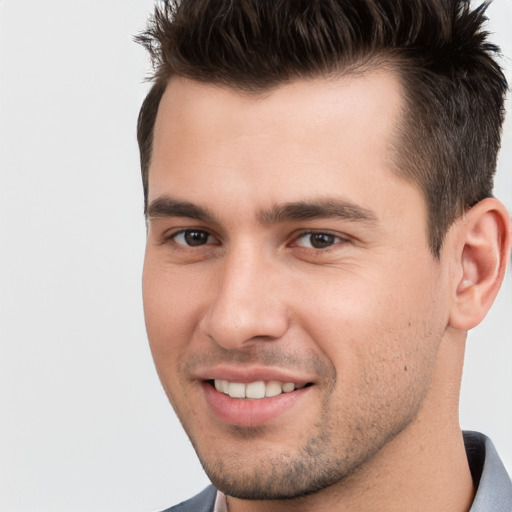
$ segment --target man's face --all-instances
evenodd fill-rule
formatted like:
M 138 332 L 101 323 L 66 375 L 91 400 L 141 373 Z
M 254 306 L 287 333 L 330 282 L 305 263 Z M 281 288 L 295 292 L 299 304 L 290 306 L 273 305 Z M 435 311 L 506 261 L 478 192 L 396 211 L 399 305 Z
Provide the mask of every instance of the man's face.
M 176 78 L 171 81 L 159 107 L 149 179 L 149 224 L 143 286 L 147 330 L 154 359 L 162 384 L 213 483 L 228 494 L 242 498 L 275 499 L 313 492 L 334 484 L 369 460 L 422 414 L 436 370 L 436 354 L 448 321 L 445 266 L 432 257 L 427 244 L 426 207 L 419 189 L 392 173 L 392 137 L 400 120 L 401 92 L 397 79 L 383 72 L 373 71 L 361 76 L 332 80 L 297 81 L 256 97 Z

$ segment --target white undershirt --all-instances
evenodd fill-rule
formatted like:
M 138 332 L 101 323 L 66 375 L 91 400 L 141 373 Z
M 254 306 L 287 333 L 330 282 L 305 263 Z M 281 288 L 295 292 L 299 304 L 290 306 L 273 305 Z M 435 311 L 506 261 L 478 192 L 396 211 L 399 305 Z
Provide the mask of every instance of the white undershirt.
M 213 512 L 228 512 L 227 500 L 225 496 L 222 492 L 218 491 L 217 492 L 217 493 Z

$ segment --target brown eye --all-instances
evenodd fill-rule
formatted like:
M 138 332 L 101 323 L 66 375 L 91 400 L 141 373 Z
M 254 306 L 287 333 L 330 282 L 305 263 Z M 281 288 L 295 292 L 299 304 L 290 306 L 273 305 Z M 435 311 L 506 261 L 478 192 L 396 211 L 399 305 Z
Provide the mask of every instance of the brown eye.
M 315 248 L 320 249 L 333 245 L 336 241 L 336 236 L 324 233 L 314 233 L 310 235 L 310 241 L 311 245 Z
M 316 249 L 325 249 L 343 241 L 342 237 L 326 232 L 308 232 L 310 233 L 305 233 L 298 238 L 296 244 L 302 247 Z
M 212 237 L 208 232 L 200 230 L 185 230 L 180 232 L 173 235 L 173 240 L 177 243 L 181 245 L 185 245 L 191 247 L 195 247 L 205 245 L 211 242 Z

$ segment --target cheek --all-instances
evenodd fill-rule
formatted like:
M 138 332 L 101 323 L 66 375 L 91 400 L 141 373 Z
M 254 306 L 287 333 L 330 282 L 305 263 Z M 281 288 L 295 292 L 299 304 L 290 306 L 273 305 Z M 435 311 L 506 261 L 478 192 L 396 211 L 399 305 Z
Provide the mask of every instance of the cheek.
M 152 261 L 150 257 L 146 256 L 144 267 L 142 283 L 146 329 L 153 359 L 160 381 L 170 402 L 174 409 L 187 408 L 186 389 L 179 381 L 180 375 L 178 370 L 189 346 L 193 330 L 193 326 L 190 321 L 193 297 L 186 293 L 186 288 L 179 275 L 160 263 Z M 193 410 L 187 413 L 193 415 Z
M 153 262 L 151 258 L 147 256 L 144 266 L 142 285 L 146 328 L 151 349 L 156 366 L 160 374 L 160 367 L 173 367 L 186 345 L 186 341 L 190 338 L 191 327 L 190 322 L 191 310 L 193 303 L 193 299 L 184 287 L 178 274 L 172 271 L 161 264 Z
M 300 294 L 304 299 L 302 303 L 302 320 L 304 329 L 335 367 L 340 386 L 364 388 L 381 385 L 384 395 L 389 384 L 386 380 L 393 379 L 401 389 L 410 384 L 414 378 L 423 381 L 432 372 L 438 347 L 444 331 L 445 321 L 439 299 L 436 295 L 436 284 L 440 281 L 433 275 L 419 275 L 414 271 L 415 265 L 395 267 L 382 265 L 380 274 L 356 272 L 325 281 L 322 287 L 317 287 L 318 293 Z

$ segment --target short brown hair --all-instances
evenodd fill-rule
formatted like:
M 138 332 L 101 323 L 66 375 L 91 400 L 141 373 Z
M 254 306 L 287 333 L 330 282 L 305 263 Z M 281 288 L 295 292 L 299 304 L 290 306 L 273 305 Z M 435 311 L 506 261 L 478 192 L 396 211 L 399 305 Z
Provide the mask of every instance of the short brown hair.
M 171 77 L 178 76 L 249 92 L 260 92 L 296 79 L 349 73 L 368 66 L 391 65 L 400 78 L 405 92 L 405 114 L 396 144 L 396 172 L 419 186 L 426 199 L 428 211 L 429 245 L 434 255 L 439 256 L 446 231 L 457 217 L 481 200 L 491 195 L 504 115 L 504 99 L 507 89 L 506 79 L 495 58 L 500 49 L 487 41 L 487 34 L 483 29 L 488 1 L 472 11 L 469 0 L 166 0 L 158 4 L 146 30 L 135 38 L 150 52 L 154 68 L 154 83 L 141 108 L 138 121 L 138 135 L 146 209 L 154 124 L 160 100 Z

